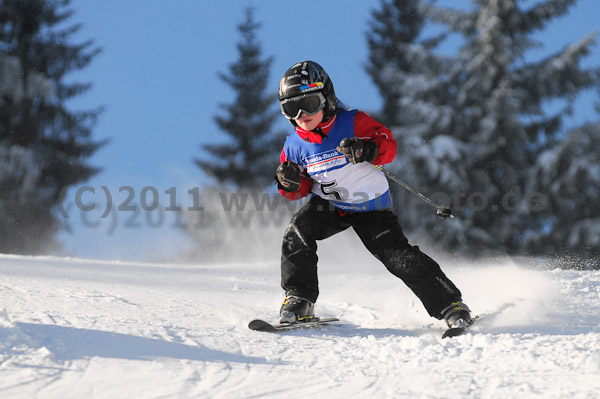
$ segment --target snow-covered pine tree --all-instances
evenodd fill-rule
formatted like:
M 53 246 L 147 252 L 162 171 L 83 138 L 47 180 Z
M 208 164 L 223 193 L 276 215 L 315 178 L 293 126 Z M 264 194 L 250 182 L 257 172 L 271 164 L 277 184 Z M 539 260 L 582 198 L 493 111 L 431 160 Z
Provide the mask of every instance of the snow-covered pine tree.
M 418 208 L 423 218 L 421 232 L 431 235 L 447 249 L 477 254 L 486 249 L 507 252 L 519 252 L 524 246 L 524 234 L 530 230 L 532 209 L 524 206 L 529 200 L 523 197 L 530 192 L 528 175 L 540 154 L 563 133 L 562 122 L 574 98 L 581 90 L 591 87 L 597 79 L 597 70 L 580 68 L 579 62 L 589 51 L 594 39 L 589 37 L 541 60 L 529 60 L 526 52 L 539 44 L 534 41 L 533 35 L 569 10 L 574 0 L 553 0 L 540 2 L 523 9 L 517 0 L 476 0 L 469 10 L 447 9 L 428 4 L 424 8 L 425 17 L 448 28 L 449 33 L 459 34 L 464 40 L 456 57 L 456 63 L 447 63 L 448 68 L 442 76 L 447 85 L 442 95 L 450 94 L 447 104 L 453 111 L 442 115 L 451 119 L 438 124 L 438 129 L 425 135 L 425 141 L 409 153 L 418 180 L 450 194 L 457 219 L 438 224 L 423 213 L 431 210 Z M 551 100 L 564 106 L 557 111 L 552 111 L 544 106 Z
M 237 45 L 238 59 L 230 65 L 228 74 L 220 74 L 221 79 L 233 89 L 236 96 L 234 102 L 221 106 L 226 116 L 216 116 L 215 120 L 223 132 L 227 134 L 229 140 L 224 143 L 207 144 L 202 146 L 209 156 L 195 159 L 196 164 L 208 175 L 216 180 L 214 186 L 206 187 L 200 198 L 204 212 L 188 212 L 183 229 L 196 244 L 189 257 L 197 261 L 230 261 L 242 259 L 248 261 L 260 259 L 264 253 L 271 253 L 278 250 L 282 227 L 289 218 L 285 207 L 277 205 L 287 201 L 276 192 L 273 178 L 279 162 L 279 155 L 285 139 L 284 131 L 275 131 L 274 126 L 280 115 L 276 93 L 267 91 L 272 57 L 263 57 L 257 35 L 260 24 L 255 21 L 253 8 L 247 6 L 244 21 L 237 26 L 242 38 Z
M 529 229 L 523 234 L 524 245 L 528 252 L 536 254 L 593 258 L 597 259 L 600 254 L 600 166 L 598 159 L 600 152 L 600 122 L 589 122 L 570 131 L 566 137 L 554 146 L 546 149 L 538 158 L 535 166 L 530 173 L 530 191 L 543 193 L 541 211 L 532 215 Z
M 443 189 L 436 180 L 424 175 L 419 169 L 431 161 L 433 154 L 426 144 L 440 132 L 450 130 L 448 125 L 451 121 L 450 92 L 446 76 L 453 68 L 453 59 L 435 53 L 436 48 L 445 39 L 446 33 L 425 36 L 428 20 L 421 0 L 381 0 L 379 9 L 373 11 L 367 38 L 369 46 L 369 63 L 366 70 L 379 90 L 383 101 L 383 109 L 374 116 L 390 128 L 399 144 L 397 157 L 393 165 L 386 167 L 409 183 L 428 193 L 438 192 Z M 403 227 L 411 233 L 423 233 L 423 227 L 429 218 L 434 222 L 425 234 L 430 235 L 430 229 L 436 227 L 435 211 L 410 194 L 402 187 L 392 184 L 390 188 L 393 194 L 395 207 L 400 213 Z M 443 173 L 450 174 L 453 168 L 445 167 Z M 440 167 L 440 158 L 435 164 Z M 444 176 L 445 181 L 452 176 Z M 449 154 L 437 154 L 443 157 Z
M 54 212 L 61 189 L 86 180 L 99 171 L 86 161 L 102 144 L 91 139 L 91 133 L 100 109 L 85 111 L 69 111 L 65 102 L 89 89 L 90 84 L 68 83 L 64 80 L 69 72 L 82 69 L 100 52 L 91 41 L 72 43 L 71 38 L 79 29 L 80 25 L 64 26 L 72 14 L 68 9 L 69 1 L 35 0 L 0 0 L 0 193 L 0 252 L 30 254 L 43 253 L 56 246 L 55 236 L 61 227 Z
M 372 11 L 367 38 L 369 49 L 369 62 L 365 69 L 379 90 L 383 101 L 383 109 L 375 114 L 376 118 L 389 127 L 401 126 L 407 129 L 415 129 L 415 123 L 419 125 L 440 119 L 431 116 L 430 112 L 439 113 L 435 105 L 443 102 L 443 75 L 448 68 L 446 64 L 448 60 L 432 51 L 445 39 L 445 34 L 429 37 L 423 37 L 426 20 L 421 4 L 423 0 L 381 0 L 380 8 Z
M 521 251 L 523 244 L 523 234 L 529 230 L 530 215 L 537 210 L 527 206 L 528 199 L 521 195 L 531 192 L 528 186 L 528 174 L 542 151 L 562 134 L 562 123 L 576 95 L 595 83 L 597 76 L 596 70 L 580 68 L 580 61 L 589 51 L 593 41 L 588 37 L 540 60 L 528 60 L 527 51 L 538 45 L 532 36 L 557 18 L 567 13 L 574 0 L 552 0 L 539 2 L 528 8 L 520 8 L 518 0 L 477 0 L 473 11 L 464 13 L 457 19 L 457 14 L 440 14 L 438 21 L 446 23 L 448 27 L 461 33 L 466 41 L 459 51 L 460 70 L 456 70 L 453 78 L 457 90 L 453 104 L 455 120 L 451 135 L 468 147 L 467 157 L 456 163 L 456 169 L 466 176 L 465 196 L 481 194 L 481 203 L 465 201 L 460 214 L 470 243 L 476 247 L 484 247 L 511 252 Z M 544 106 L 551 101 L 564 107 L 554 111 Z
M 221 130 L 229 136 L 230 142 L 222 144 L 207 144 L 202 147 L 210 154 L 210 158 L 198 158 L 194 161 L 205 173 L 215 178 L 220 185 L 231 185 L 235 188 L 258 190 L 264 190 L 267 186 L 272 185 L 274 172 L 278 164 L 277 154 L 281 149 L 284 137 L 282 132 L 275 132 L 273 126 L 279 115 L 279 110 L 274 108 L 276 98 L 274 94 L 266 91 L 273 57 L 263 58 L 260 44 L 255 36 L 260 24 L 254 20 L 254 9 L 249 6 L 246 10 L 245 20 L 237 26 L 242 38 L 237 47 L 239 56 L 236 62 L 229 65 L 229 74 L 220 73 L 219 77 L 235 91 L 236 97 L 232 103 L 222 106 L 226 116 L 216 116 L 215 119 Z

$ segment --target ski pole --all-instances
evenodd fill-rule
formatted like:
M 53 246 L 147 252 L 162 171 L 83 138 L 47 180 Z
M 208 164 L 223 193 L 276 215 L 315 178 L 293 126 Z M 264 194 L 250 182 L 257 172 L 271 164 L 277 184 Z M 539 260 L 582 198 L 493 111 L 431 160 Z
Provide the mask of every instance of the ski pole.
M 450 206 L 442 206 L 437 204 L 423 194 L 418 191 L 411 186 L 401 180 L 390 172 L 379 165 L 373 165 L 378 169 L 382 171 L 387 177 L 400 185 L 436 209 L 436 213 L 439 217 L 443 219 L 447 217 L 454 218 Z

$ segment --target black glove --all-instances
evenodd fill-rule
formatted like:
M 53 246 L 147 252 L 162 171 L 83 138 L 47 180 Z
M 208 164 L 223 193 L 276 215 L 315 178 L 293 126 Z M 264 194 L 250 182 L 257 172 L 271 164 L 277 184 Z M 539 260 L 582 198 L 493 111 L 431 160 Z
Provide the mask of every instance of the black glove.
M 377 144 L 372 141 L 364 141 L 357 138 L 345 138 L 341 140 L 340 144 L 337 148 L 337 151 L 343 154 L 348 158 L 350 162 L 354 164 L 362 162 L 372 162 L 377 157 L 379 150 Z
M 288 192 L 295 192 L 299 190 L 301 182 L 301 173 L 300 169 L 298 165 L 290 161 L 286 161 L 279 165 L 276 171 L 276 179 L 278 183 L 278 188 L 282 189 Z

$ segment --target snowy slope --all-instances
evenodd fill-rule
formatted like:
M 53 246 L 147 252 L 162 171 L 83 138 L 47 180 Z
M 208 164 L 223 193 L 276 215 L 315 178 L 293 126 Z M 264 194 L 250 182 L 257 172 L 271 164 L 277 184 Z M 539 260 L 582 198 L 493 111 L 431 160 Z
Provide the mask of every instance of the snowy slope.
M 472 309 L 483 316 L 471 335 L 441 341 L 442 322 L 429 318 L 411 292 L 373 260 L 341 264 L 325 260 L 319 266 L 322 294 L 316 308 L 319 315 L 340 317 L 345 324 L 318 330 L 304 330 L 278 335 L 248 331 L 247 322 L 255 317 L 274 318 L 281 301 L 277 264 L 167 265 L 102 262 L 65 258 L 0 256 L 0 329 L 0 398 L 338 398 L 600 398 L 600 272 L 592 271 L 531 269 L 507 261 L 458 267 L 442 262 L 445 271 L 459 286 Z

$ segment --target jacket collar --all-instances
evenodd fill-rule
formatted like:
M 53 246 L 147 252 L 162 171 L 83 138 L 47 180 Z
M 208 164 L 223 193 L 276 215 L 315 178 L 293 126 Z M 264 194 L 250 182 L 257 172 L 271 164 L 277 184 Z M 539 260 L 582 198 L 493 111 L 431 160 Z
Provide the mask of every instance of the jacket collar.
M 308 131 L 303 129 L 299 127 L 296 127 L 296 131 L 299 136 L 304 140 L 308 142 L 315 143 L 322 143 L 324 138 L 326 138 L 328 134 L 333 126 L 335 122 L 337 115 L 335 115 L 328 120 L 321 123 L 312 131 Z

